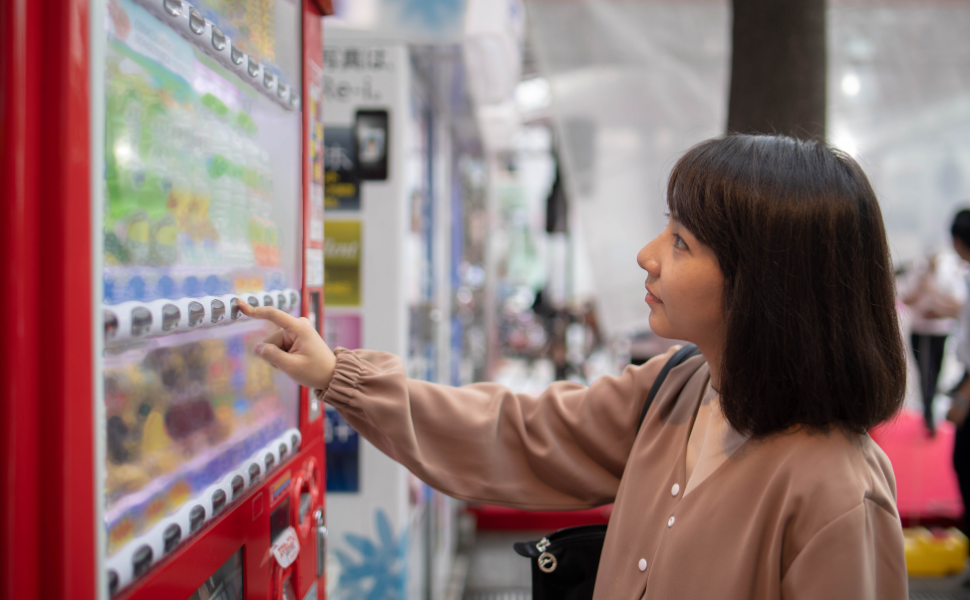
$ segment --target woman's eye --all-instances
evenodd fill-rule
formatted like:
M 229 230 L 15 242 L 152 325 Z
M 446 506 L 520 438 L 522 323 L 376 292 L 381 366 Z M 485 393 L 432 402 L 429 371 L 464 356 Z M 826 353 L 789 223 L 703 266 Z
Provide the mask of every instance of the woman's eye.
M 683 250 L 689 249 L 687 245 L 684 241 L 682 237 L 677 234 L 673 234 L 674 236 L 674 246 L 679 249 L 685 249 Z

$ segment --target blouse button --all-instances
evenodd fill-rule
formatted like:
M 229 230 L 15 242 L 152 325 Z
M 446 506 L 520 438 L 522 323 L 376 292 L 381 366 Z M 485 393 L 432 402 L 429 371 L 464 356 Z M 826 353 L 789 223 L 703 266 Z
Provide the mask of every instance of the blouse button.
M 642 572 L 646 570 L 647 566 L 647 562 L 645 558 L 641 558 L 638 563 L 639 570 Z
M 674 483 L 672 487 L 671 492 L 672 496 L 677 496 L 680 490 L 680 487 L 678 483 Z
M 675 517 L 673 516 L 671 516 L 668 520 L 667 524 L 669 529 L 675 522 Z

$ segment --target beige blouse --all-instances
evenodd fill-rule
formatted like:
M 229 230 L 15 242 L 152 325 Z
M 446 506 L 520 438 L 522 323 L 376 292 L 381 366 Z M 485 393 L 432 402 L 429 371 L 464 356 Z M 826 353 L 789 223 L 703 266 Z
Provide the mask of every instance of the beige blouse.
M 403 363 L 393 355 L 372 351 L 339 349 L 334 380 L 324 396 L 361 435 L 434 488 L 460 499 L 530 509 L 583 509 L 615 501 L 597 577 L 594 599 L 806 599 L 901 600 L 908 597 L 901 527 L 895 504 L 895 482 L 889 459 L 867 435 L 825 434 L 798 429 L 763 439 L 732 438 L 723 427 L 707 427 L 690 484 L 686 472 L 689 436 L 710 379 L 703 357 L 694 357 L 671 371 L 639 431 L 636 422 L 659 365 L 628 367 L 619 378 L 603 377 L 588 387 L 557 381 L 539 397 L 513 393 L 498 384 L 484 383 L 456 388 L 407 379 Z M 720 451 L 713 461 L 703 458 L 705 447 Z M 708 435 L 719 435 L 720 444 L 707 445 Z M 708 419 L 720 413 L 714 405 Z M 711 469 L 698 479 L 699 469 Z

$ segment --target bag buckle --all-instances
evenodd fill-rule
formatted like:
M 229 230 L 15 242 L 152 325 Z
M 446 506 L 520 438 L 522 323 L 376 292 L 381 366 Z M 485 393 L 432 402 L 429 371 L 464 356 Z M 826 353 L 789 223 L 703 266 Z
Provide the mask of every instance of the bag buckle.
M 555 556 L 547 551 L 547 550 L 551 543 L 547 538 L 542 538 L 536 545 L 536 547 L 541 553 L 537 560 L 538 562 L 539 569 L 545 573 L 550 573 L 556 570 L 558 562 Z

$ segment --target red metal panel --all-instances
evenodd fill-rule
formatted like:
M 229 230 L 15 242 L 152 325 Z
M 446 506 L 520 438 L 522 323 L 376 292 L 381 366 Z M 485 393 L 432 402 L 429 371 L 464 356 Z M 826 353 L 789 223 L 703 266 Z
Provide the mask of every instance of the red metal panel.
M 95 551 L 94 436 L 92 403 L 89 158 L 88 21 L 87 0 L 56 0 L 42 3 L 16 0 L 0 3 L 0 45 L 2 49 L 2 121 L 3 251 L 3 278 L 8 313 L 14 316 L 13 332 L 0 351 L 0 376 L 4 386 L 2 515 L 5 532 L 2 553 L 3 593 L 10 598 L 93 598 L 96 591 Z

